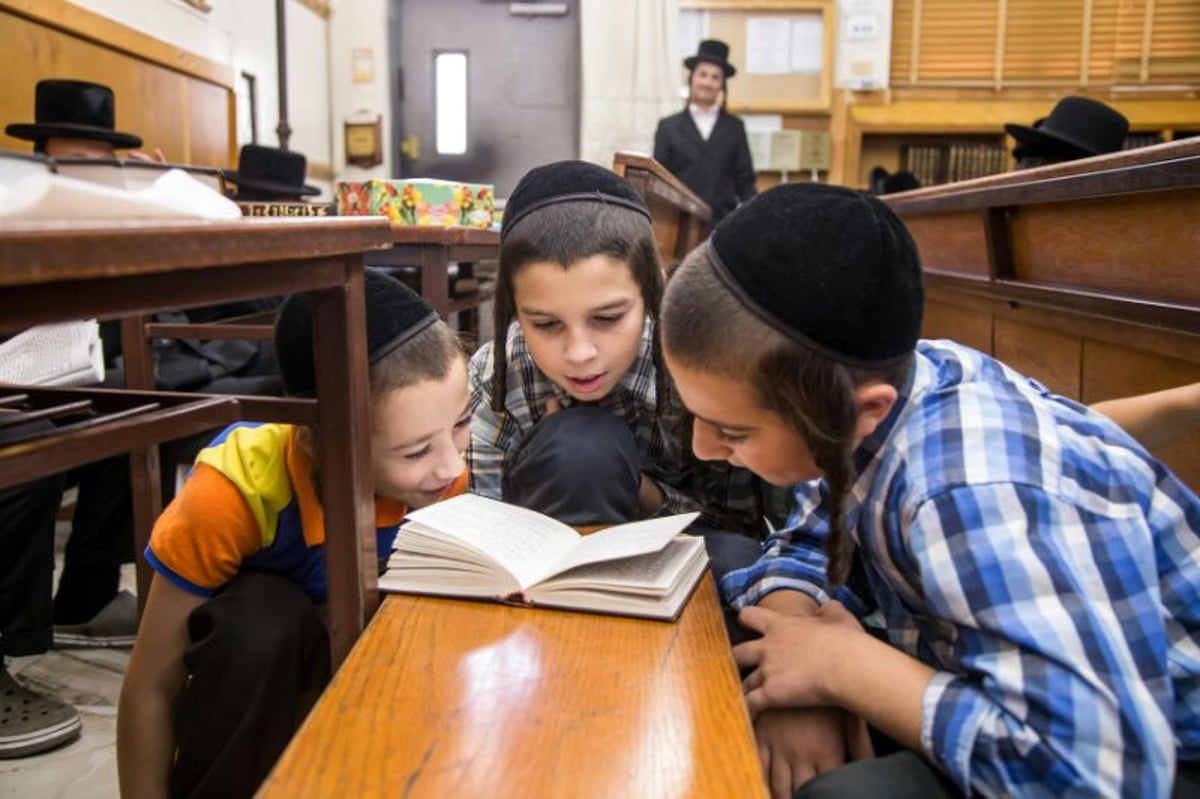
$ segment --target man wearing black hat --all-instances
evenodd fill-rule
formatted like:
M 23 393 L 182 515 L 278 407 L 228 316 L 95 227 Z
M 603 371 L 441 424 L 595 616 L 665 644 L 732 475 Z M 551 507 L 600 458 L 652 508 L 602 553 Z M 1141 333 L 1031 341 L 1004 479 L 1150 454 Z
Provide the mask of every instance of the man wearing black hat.
M 115 130 L 115 100 L 111 88 L 100 84 L 70 79 L 46 79 L 38 82 L 35 92 L 35 122 L 10 124 L 5 129 L 9 136 L 34 142 L 35 152 L 54 157 L 115 157 L 115 150 L 142 147 L 142 139 L 136 135 Z
M 1060 100 L 1047 117 L 1035 121 L 1032 126 L 1010 123 L 1005 125 L 1005 130 L 1017 143 L 1013 150 L 1017 170 L 1121 151 L 1129 128 L 1128 120 L 1119 112 L 1102 102 L 1082 96 L 1068 96 Z
M 223 171 L 224 180 L 237 186 L 236 200 L 243 202 L 286 202 L 301 201 L 303 197 L 318 194 L 320 189 L 304 183 L 306 172 L 306 157 L 301 153 L 247 143 L 240 149 L 237 171 Z
M 756 193 L 755 176 L 744 126 L 739 118 L 726 112 L 724 91 L 727 79 L 736 75 L 736 69 L 728 60 L 729 46 L 720 40 L 703 40 L 696 54 L 685 59 L 684 64 L 689 71 L 689 98 L 685 110 L 660 120 L 655 135 L 654 158 L 679 178 L 710 205 L 714 224 L 735 207 Z

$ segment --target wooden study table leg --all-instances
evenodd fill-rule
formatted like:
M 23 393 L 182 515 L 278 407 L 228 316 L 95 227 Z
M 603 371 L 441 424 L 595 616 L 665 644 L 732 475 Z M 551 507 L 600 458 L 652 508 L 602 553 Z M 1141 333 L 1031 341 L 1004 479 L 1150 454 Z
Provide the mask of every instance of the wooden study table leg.
M 329 598 L 329 620 L 334 668 L 342 663 L 377 605 L 377 560 L 374 527 L 373 483 L 370 468 L 370 416 L 367 365 L 362 256 L 350 256 L 342 259 L 346 274 L 344 286 L 312 292 L 318 409 L 317 438 L 322 463 L 321 486 L 326 532 L 325 548 Z
M 139 617 L 149 593 L 152 570 L 145 559 L 144 554 L 154 523 L 162 509 L 159 450 L 157 446 L 134 452 L 129 454 L 137 594 Z M 148 317 L 140 314 L 121 318 L 121 335 L 125 366 L 125 384 L 128 389 L 154 390 L 154 363 L 151 340 L 143 334 Z
M 450 304 L 448 267 L 449 261 L 447 247 L 435 244 L 419 245 L 419 262 L 421 281 L 421 296 L 444 320 L 448 317 Z

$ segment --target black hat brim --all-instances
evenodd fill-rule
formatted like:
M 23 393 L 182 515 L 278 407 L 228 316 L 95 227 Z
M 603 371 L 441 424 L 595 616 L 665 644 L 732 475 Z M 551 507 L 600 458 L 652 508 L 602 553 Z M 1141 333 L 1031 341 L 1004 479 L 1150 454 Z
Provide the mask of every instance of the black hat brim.
M 733 77 L 736 73 L 736 68 L 729 62 L 714 58 L 698 55 L 694 55 L 687 58 L 683 62 L 686 68 L 690 71 L 694 70 L 697 64 L 701 62 L 711 63 L 721 67 L 726 78 Z
M 114 147 L 120 149 L 141 147 L 144 141 L 136 135 L 94 126 L 63 123 L 48 124 L 28 123 L 9 124 L 5 129 L 6 134 L 15 138 L 32 141 L 55 137 L 98 140 L 110 142 Z
M 286 184 L 250 178 L 241 179 L 236 171 L 223 171 L 223 175 L 226 181 L 237 185 L 239 189 L 244 188 L 276 193 L 281 194 L 306 196 L 320 194 L 320 188 L 305 184 L 298 186 L 291 184 Z
M 1023 155 L 1033 152 L 1046 152 L 1059 153 L 1073 157 L 1085 157 L 1096 155 L 1095 151 L 1055 135 L 1041 128 L 1037 128 L 1011 123 L 1007 123 L 1005 127 L 1006 132 L 1016 140 Z

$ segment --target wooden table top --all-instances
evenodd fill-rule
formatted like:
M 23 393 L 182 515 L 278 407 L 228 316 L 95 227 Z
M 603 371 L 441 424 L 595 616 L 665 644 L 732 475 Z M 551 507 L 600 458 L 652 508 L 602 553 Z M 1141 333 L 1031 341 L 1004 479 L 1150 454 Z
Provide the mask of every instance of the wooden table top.
M 427 597 L 389 596 L 264 785 L 259 796 L 554 797 L 762 797 L 766 795 L 751 728 L 711 578 L 705 577 L 677 622 L 670 623 Z
M 436 244 L 448 246 L 471 245 L 499 245 L 500 234 L 498 229 L 485 228 L 430 226 L 392 225 L 392 240 L 396 244 Z
M 313 218 L 245 218 L 234 221 L 172 220 L 7 222 L 0 224 L 0 287 L 80 279 L 178 271 L 184 269 L 275 261 L 295 261 L 386 248 L 392 244 L 392 231 L 383 217 L 321 217 Z

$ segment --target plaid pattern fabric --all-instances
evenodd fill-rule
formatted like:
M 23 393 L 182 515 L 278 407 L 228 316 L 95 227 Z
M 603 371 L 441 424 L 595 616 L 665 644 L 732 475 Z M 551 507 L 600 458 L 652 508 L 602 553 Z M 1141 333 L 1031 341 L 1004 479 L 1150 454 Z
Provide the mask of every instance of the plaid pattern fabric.
M 614 390 L 596 404 L 626 421 L 635 437 L 644 472 L 663 489 L 666 499 L 663 514 L 703 510 L 702 523 L 733 530 L 757 532 L 762 526 L 763 506 L 757 479 L 744 469 L 734 469 L 724 464 L 700 464 L 684 449 L 680 434 L 686 424 L 682 408 L 674 401 L 663 418 L 658 418 L 656 372 L 653 355 L 654 323 L 648 316 L 643 328 L 639 350 L 634 362 Z M 468 367 L 472 389 L 470 441 L 467 458 L 470 470 L 472 492 L 499 499 L 506 456 L 518 450 L 526 434 L 543 416 L 547 401 L 553 396 L 564 409 L 577 402 L 541 372 L 530 355 L 518 323 L 510 324 L 507 339 L 508 360 L 505 409 L 501 414 L 491 410 L 494 341 L 486 343 L 473 356 Z
M 924 692 L 921 740 L 924 751 L 966 791 L 991 796 L 1168 796 L 1176 761 L 1200 761 L 1200 500 L 1110 421 L 1016 373 L 993 359 L 950 342 L 921 342 L 910 387 L 884 424 L 856 452 L 857 477 L 845 507 L 855 547 L 854 591 L 839 586 L 832 594 L 861 616 L 878 609 L 893 645 L 937 670 Z M 826 601 L 823 549 L 828 523 L 822 482 L 800 485 L 790 527 L 771 537 L 760 563 L 727 576 L 721 587 L 736 608 L 755 603 L 771 591 L 787 587 Z

